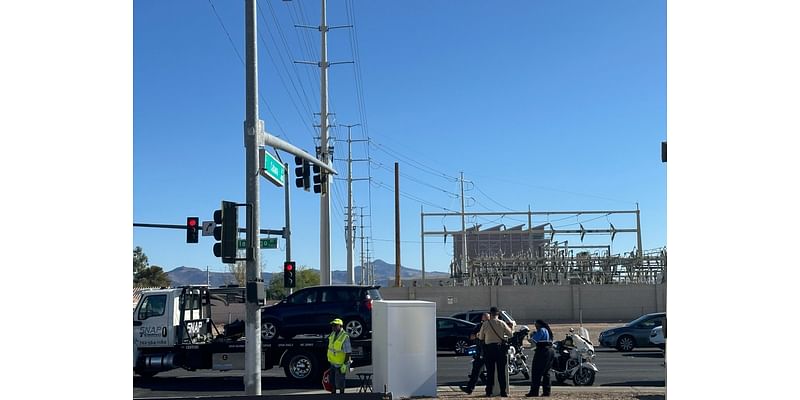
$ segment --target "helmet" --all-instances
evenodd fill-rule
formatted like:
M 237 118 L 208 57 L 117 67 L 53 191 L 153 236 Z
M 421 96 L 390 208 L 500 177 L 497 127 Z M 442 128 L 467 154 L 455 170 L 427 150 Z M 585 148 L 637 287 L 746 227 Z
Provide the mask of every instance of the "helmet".
M 331 325 L 338 325 L 342 326 L 343 325 L 343 321 L 341 319 L 337 318 L 330 322 Z

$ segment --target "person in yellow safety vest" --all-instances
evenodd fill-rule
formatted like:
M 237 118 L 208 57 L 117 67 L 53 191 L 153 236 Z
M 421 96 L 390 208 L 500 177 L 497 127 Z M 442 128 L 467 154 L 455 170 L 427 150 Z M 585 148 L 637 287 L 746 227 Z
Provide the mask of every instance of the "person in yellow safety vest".
M 331 365 L 329 374 L 329 378 L 334 389 L 331 393 L 336 393 L 336 390 L 340 390 L 340 394 L 345 392 L 345 375 L 349 368 L 350 360 L 350 353 L 352 352 L 349 335 L 343 329 L 343 321 L 336 317 L 331 323 L 332 331 L 328 338 L 328 346 L 327 357 L 328 361 Z

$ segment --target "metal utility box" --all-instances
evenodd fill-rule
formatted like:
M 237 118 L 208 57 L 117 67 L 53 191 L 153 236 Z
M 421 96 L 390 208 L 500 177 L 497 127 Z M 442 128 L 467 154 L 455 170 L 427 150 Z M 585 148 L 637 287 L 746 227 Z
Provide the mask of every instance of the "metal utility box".
M 376 392 L 391 392 L 394 398 L 423 396 L 436 397 L 437 380 L 436 319 L 436 303 L 424 301 L 382 301 L 373 301 L 372 318 L 373 351 L 372 355 L 373 373 L 373 387 Z

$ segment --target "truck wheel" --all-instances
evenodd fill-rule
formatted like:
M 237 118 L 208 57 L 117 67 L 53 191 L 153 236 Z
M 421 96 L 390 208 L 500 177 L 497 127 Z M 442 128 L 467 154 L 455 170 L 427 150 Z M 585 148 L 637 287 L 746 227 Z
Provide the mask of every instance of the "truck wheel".
M 320 370 L 319 361 L 311 354 L 305 351 L 301 351 L 290 355 L 284 369 L 286 377 L 292 380 L 302 382 L 311 382 L 317 375 L 321 375 Z
M 365 325 L 360 319 L 357 318 L 349 320 L 345 323 L 344 329 L 347 332 L 351 339 L 359 339 L 363 337 L 367 334 Z

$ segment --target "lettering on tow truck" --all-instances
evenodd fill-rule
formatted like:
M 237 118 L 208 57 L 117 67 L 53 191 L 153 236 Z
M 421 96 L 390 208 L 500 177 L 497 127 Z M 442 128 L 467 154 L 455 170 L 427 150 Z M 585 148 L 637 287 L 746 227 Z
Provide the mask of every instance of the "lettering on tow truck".
M 188 333 L 193 336 L 198 334 L 200 331 L 203 325 L 203 321 L 192 321 L 186 323 Z
M 167 330 L 166 326 L 162 327 L 158 326 L 143 326 L 139 328 L 140 337 L 160 337 L 158 336 L 167 337 Z

